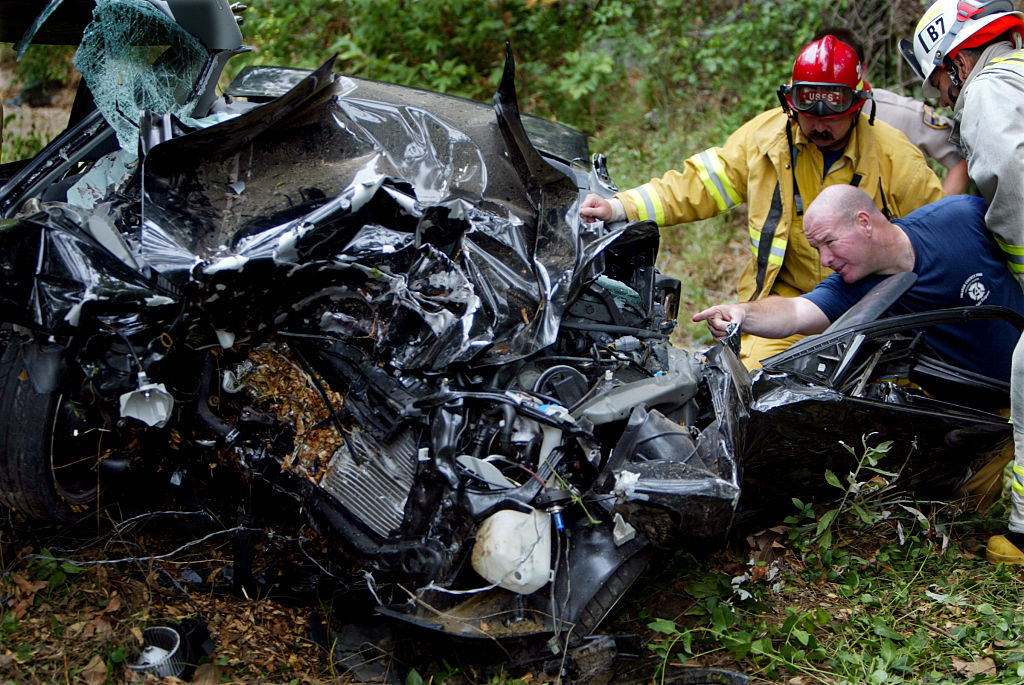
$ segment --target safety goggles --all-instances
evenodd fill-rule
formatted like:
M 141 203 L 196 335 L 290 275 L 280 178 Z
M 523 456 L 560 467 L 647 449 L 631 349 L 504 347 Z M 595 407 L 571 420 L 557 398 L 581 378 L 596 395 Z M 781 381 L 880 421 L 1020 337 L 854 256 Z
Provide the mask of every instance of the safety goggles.
M 784 86 L 791 105 L 796 111 L 813 116 L 824 117 L 844 114 L 856 105 L 860 99 L 868 99 L 872 97 L 870 91 L 855 90 L 847 86 L 831 84 L 798 83 L 791 86 Z

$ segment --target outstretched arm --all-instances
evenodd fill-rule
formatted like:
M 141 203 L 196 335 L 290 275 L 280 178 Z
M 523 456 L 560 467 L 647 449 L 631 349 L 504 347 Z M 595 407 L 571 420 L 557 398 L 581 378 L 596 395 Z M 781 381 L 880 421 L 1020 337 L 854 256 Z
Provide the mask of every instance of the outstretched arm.
M 585 199 L 580 208 L 580 214 L 584 221 L 591 222 L 596 220 L 607 221 L 611 218 L 612 212 L 610 203 L 607 199 L 595 194 L 588 194 Z
M 717 341 L 727 336 L 729 323 L 741 324 L 743 332 L 767 338 L 782 338 L 795 334 L 809 334 L 821 332 L 831 323 L 820 308 L 808 299 L 801 297 L 788 297 L 772 296 L 764 299 L 744 303 L 717 305 L 695 314 L 692 319 L 695 322 L 706 321 L 710 331 Z

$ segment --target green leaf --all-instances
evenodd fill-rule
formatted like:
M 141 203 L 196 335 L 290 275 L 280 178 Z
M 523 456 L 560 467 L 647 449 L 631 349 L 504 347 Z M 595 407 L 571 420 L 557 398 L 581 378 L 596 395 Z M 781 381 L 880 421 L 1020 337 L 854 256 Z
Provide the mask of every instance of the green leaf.
M 833 471 L 827 469 L 825 474 L 825 478 L 827 482 L 835 487 L 845 491 L 845 487 L 840 481 Z
M 672 635 L 678 632 L 677 627 L 674 621 L 659 618 L 647 624 L 647 627 L 656 632 Z
M 832 509 L 827 511 L 819 518 L 816 531 L 816 535 L 820 535 L 828 528 L 839 513 L 839 509 Z
M 750 651 L 755 654 L 761 654 L 766 655 L 773 654 L 775 651 L 770 639 L 766 638 L 760 638 L 750 643 Z
M 897 646 L 889 639 L 884 639 L 881 643 L 881 647 L 880 652 L 882 657 L 886 663 L 891 663 L 900 655 Z
M 405 685 L 423 685 L 423 678 L 414 667 L 409 672 L 406 677 L 405 681 Z
M 694 654 L 693 645 L 693 637 L 692 632 L 688 631 L 683 634 L 681 642 L 683 650 L 688 654 Z M 686 659 L 681 655 L 678 657 L 685 663 Z
M 887 625 L 879 618 L 875 618 L 872 622 L 872 629 L 875 635 L 897 641 L 903 641 L 905 638 L 900 634 Z
M 720 604 L 715 609 L 712 616 L 713 627 L 719 632 L 723 632 L 733 625 L 735 621 L 731 607 L 726 604 Z

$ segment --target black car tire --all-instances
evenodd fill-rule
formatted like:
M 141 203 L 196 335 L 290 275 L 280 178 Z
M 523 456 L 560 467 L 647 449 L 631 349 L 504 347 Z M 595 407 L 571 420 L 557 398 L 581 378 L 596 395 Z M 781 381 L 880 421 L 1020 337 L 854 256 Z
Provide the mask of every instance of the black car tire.
M 90 433 L 82 414 L 66 394 L 59 390 L 38 393 L 29 379 L 22 358 L 22 346 L 13 341 L 4 346 L 0 367 L 0 406 L 5 408 L 0 420 L 0 503 L 35 521 L 47 523 L 66 523 L 80 519 L 95 506 L 98 492 L 95 467 L 96 441 L 86 437 Z
M 575 623 L 572 642 L 580 641 L 593 633 L 612 610 L 616 604 L 626 593 L 633 583 L 647 567 L 651 558 L 650 549 L 643 549 L 629 558 L 616 569 L 606 580 L 599 590 L 584 607 Z

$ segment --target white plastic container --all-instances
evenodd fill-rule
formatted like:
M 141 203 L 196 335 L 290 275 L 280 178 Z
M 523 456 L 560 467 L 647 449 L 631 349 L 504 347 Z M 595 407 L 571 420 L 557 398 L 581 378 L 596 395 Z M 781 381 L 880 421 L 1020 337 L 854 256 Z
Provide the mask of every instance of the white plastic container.
M 531 514 L 512 510 L 501 510 L 489 516 L 478 530 L 471 558 L 472 568 L 486 580 L 518 594 L 531 594 L 542 587 L 549 581 L 551 564 L 551 518 L 549 514 L 534 509 Z

